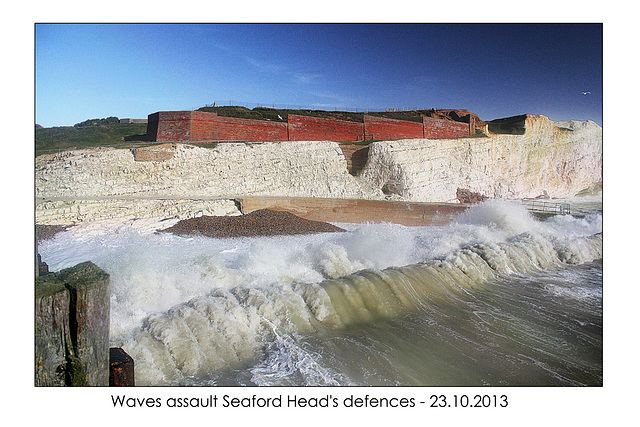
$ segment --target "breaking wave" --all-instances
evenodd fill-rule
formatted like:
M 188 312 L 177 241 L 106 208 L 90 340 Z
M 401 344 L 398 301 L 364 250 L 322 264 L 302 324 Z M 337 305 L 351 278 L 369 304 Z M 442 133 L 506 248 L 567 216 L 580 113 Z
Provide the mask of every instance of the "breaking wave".
M 81 239 L 84 252 L 112 276 L 112 345 L 122 346 L 136 361 L 136 380 L 139 385 L 220 384 L 225 372 L 246 370 L 246 384 L 276 384 L 335 385 L 351 383 L 348 377 L 322 364 L 326 356 L 304 346 L 305 340 L 340 334 L 353 328 L 414 312 L 427 312 L 430 307 L 455 301 L 500 278 L 554 270 L 602 258 L 601 216 L 595 215 L 585 218 L 559 217 L 543 222 L 534 220 L 520 204 L 493 200 L 467 210 L 455 223 L 444 227 L 406 227 L 389 224 L 339 224 L 348 229 L 348 233 L 263 238 L 215 239 L 145 234 L 126 229 Z M 44 260 L 54 267 L 83 260 L 78 237 L 68 232 L 41 247 Z M 72 251 L 61 260 L 56 249 L 64 244 Z M 547 287 L 550 293 L 571 293 L 570 289 Z

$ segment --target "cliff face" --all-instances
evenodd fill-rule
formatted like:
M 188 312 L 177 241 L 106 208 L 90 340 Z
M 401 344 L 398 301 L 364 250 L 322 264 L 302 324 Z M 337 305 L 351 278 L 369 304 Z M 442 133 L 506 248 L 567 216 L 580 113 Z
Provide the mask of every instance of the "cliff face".
M 487 137 L 455 139 L 430 139 L 374 142 L 370 147 L 368 163 L 359 175 L 361 179 L 391 197 L 411 201 L 455 201 L 457 188 L 463 188 L 488 197 L 521 198 L 545 195 L 552 197 L 571 197 L 585 189 L 602 182 L 602 128 L 593 122 L 569 122 L 555 123 L 543 116 L 528 115 L 524 120 L 524 134 L 491 134 Z
M 602 128 L 592 122 L 570 122 L 554 123 L 542 116 L 524 116 L 523 134 L 491 134 L 487 137 L 447 139 L 420 139 L 376 142 L 370 145 L 366 167 L 355 177 L 348 173 L 346 159 L 337 143 L 298 141 L 253 144 L 225 143 L 209 148 L 170 144 L 137 150 L 119 149 L 96 149 L 78 150 L 36 157 L 35 179 L 37 203 L 36 208 L 37 223 L 56 224 L 117 217 L 136 218 L 170 216 L 184 218 L 202 214 L 226 215 L 239 213 L 232 199 L 239 196 L 261 196 L 378 199 L 388 198 L 400 200 L 427 202 L 455 202 L 458 188 L 489 197 L 520 198 L 547 195 L 551 197 L 570 197 L 602 182 Z
M 131 151 L 122 149 L 103 149 L 70 151 L 50 156 L 39 156 L 36 162 L 36 197 L 47 198 L 56 197 L 83 198 L 123 196 L 130 197 L 229 197 L 247 195 L 288 196 L 351 198 L 382 198 L 380 191 L 361 186 L 358 180 L 348 173 L 345 159 L 338 145 L 332 142 L 299 142 L 262 143 L 256 144 L 232 143 L 220 144 L 214 148 L 204 148 L 178 144 L 171 148 L 164 149 L 169 155 L 154 155 L 151 160 L 161 157 L 161 161 L 136 161 Z
M 348 173 L 346 161 L 337 143 L 331 142 L 300 142 L 291 142 L 247 144 L 239 143 L 226 143 L 210 148 L 168 144 L 135 150 L 106 148 L 68 151 L 52 155 L 43 155 L 36 158 L 35 183 L 36 209 L 36 222 L 43 224 L 65 224 L 118 218 L 127 220 L 155 217 L 189 218 L 200 215 L 231 215 L 240 213 L 232 198 L 239 196 L 268 196 L 379 199 L 384 197 L 380 190 L 370 188 Z

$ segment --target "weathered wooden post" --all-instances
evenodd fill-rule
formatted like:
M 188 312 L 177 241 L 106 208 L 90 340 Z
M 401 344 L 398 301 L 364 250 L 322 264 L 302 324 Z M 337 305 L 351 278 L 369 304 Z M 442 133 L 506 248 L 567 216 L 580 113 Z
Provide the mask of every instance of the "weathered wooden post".
M 74 267 L 36 278 L 35 309 L 35 382 L 36 386 L 109 386 L 109 342 L 110 290 L 109 275 L 90 262 L 85 262 Z
M 36 269 L 36 277 L 48 274 L 49 273 L 47 264 L 43 262 L 42 262 L 40 254 L 35 254 L 37 255 L 37 259 L 36 264 L 37 262 Z
M 69 323 L 69 294 L 63 284 L 57 281 L 47 280 L 48 276 L 37 279 L 35 297 L 35 386 L 64 386 L 68 383 L 67 373 L 70 369 L 70 358 L 69 343 L 71 342 L 68 321 Z

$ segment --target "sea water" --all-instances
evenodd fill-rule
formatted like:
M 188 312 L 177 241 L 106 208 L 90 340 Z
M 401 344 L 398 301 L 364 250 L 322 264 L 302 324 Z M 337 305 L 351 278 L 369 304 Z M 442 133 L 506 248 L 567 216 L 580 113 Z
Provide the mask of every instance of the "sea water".
M 556 216 L 543 221 L 536 220 L 517 202 L 493 200 L 472 207 L 447 226 L 409 227 L 392 224 L 340 224 L 347 232 L 291 236 L 220 239 L 154 233 L 133 224 L 114 227 L 74 227 L 39 245 L 39 253 L 53 272 L 89 260 L 111 274 L 111 346 L 121 347 L 135 359 L 136 385 L 283 385 L 451 385 L 462 386 L 485 385 L 602 385 L 602 214 L 593 210 L 584 217 Z

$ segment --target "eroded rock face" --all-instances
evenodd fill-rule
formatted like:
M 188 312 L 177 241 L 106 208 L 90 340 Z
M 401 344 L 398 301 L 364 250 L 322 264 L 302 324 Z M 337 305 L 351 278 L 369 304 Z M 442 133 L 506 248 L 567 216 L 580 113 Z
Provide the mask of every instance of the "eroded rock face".
M 229 215 L 238 214 L 233 197 L 254 195 L 261 196 L 379 199 L 384 197 L 381 191 L 363 184 L 347 171 L 347 163 L 337 143 L 324 141 L 292 141 L 271 143 L 221 143 L 211 149 L 181 144 L 162 146 L 137 152 L 137 159 L 131 150 L 106 148 L 69 151 L 52 155 L 39 156 L 36 160 L 35 180 L 36 186 L 36 222 L 43 224 L 65 224 L 119 217 L 131 219 L 150 217 L 170 217 L 189 218 L 197 215 Z
M 292 141 L 288 142 L 250 144 L 238 143 L 224 143 L 212 148 L 206 148 L 177 144 L 172 157 L 163 161 L 135 161 L 132 151 L 123 149 L 102 149 L 70 151 L 36 160 L 36 197 L 80 197 L 143 196 L 226 197 L 238 195 L 263 195 L 354 198 L 381 198 L 380 192 L 363 186 L 348 173 L 344 156 L 336 143 L 323 141 Z
M 73 225 L 86 222 L 105 221 L 116 219 L 122 224 L 143 219 L 156 218 L 161 219 L 165 218 L 186 219 L 205 215 L 216 216 L 237 215 L 241 214 L 234 199 L 219 199 L 207 200 L 185 199 L 108 198 L 99 199 L 40 200 L 36 202 L 36 223 L 43 225 Z
M 421 139 L 375 142 L 370 145 L 368 163 L 358 176 L 373 187 L 381 189 L 390 197 L 411 201 L 436 202 L 452 202 L 457 200 L 457 188 L 463 188 L 486 197 L 520 198 L 535 197 L 546 194 L 550 197 L 570 197 L 602 181 L 602 128 L 593 122 L 563 122 L 558 126 L 545 117 L 528 115 L 524 119 L 525 134 L 491 134 L 487 137 L 448 139 Z

